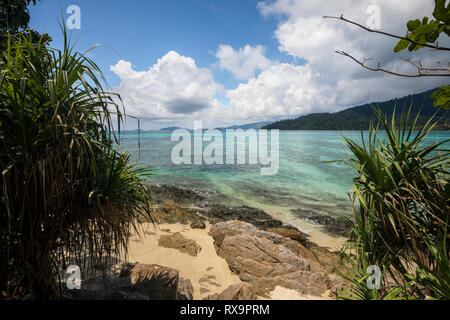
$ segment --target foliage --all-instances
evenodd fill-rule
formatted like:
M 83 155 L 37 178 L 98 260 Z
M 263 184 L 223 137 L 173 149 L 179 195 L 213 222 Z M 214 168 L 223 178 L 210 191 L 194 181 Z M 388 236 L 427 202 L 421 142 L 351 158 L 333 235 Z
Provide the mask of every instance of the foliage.
M 410 51 L 417 51 L 425 46 L 419 44 L 435 44 L 441 34 L 443 34 L 450 36 L 450 1 L 446 5 L 447 0 L 435 0 L 435 8 L 433 14 L 434 19 L 430 19 L 426 16 L 422 20 L 418 19 L 408 21 L 407 26 L 408 31 L 406 36 L 409 40 L 403 39 L 398 42 L 394 49 L 395 53 L 407 49 Z M 433 94 L 432 98 L 436 101 L 434 105 L 436 107 L 440 107 L 446 109 L 450 109 L 450 86 L 443 86 Z M 410 40 L 414 41 L 415 42 L 408 41 Z
M 439 36 L 443 33 L 450 37 L 450 2 L 446 5 L 447 0 L 435 0 L 435 8 L 433 14 L 434 19 L 430 19 L 426 16 L 422 20 L 418 19 L 408 21 L 407 26 L 408 31 L 406 37 L 413 42 L 403 39 L 398 42 L 394 49 L 395 53 L 407 49 L 410 51 L 417 51 L 425 46 L 419 44 L 435 43 L 438 40 Z
M 366 262 L 371 265 L 376 265 L 394 281 L 397 288 L 406 288 L 411 280 L 409 272 L 417 266 L 430 277 L 432 273 L 441 275 L 445 271 L 439 261 L 446 258 L 448 264 L 448 250 L 442 248 L 448 227 L 448 215 L 450 211 L 449 180 L 448 164 L 450 151 L 442 148 L 449 140 L 437 142 L 427 142 L 426 138 L 436 125 L 432 116 L 421 129 L 416 130 L 416 125 L 419 115 L 414 116 L 410 125 L 410 111 L 396 120 L 394 112 L 389 122 L 379 109 L 374 111 L 379 121 L 378 127 L 370 126 L 367 139 L 361 132 L 361 143 L 343 137 L 350 151 L 350 158 L 343 161 L 356 170 L 359 176 L 355 178 L 352 200 L 354 204 L 354 220 L 349 222 L 351 229 L 350 237 L 344 250 L 347 255 L 355 251 L 354 264 L 361 265 Z M 403 292 L 403 296 L 424 296 L 423 287 L 417 286 L 423 282 L 415 278 L 409 293 Z M 444 290 L 436 290 L 429 286 L 431 296 L 449 298 L 441 295 Z M 356 282 L 360 281 L 363 268 L 358 268 L 359 272 L 354 273 Z M 392 284 L 385 283 L 384 292 L 388 292 Z M 363 297 L 361 290 L 356 292 L 356 296 Z M 435 252 L 442 252 L 440 257 Z M 380 133 L 379 126 L 384 132 Z M 431 248 L 437 248 L 434 252 Z
M 368 130 L 370 125 L 371 120 L 375 120 L 376 116 L 372 113 L 371 104 L 351 108 L 335 113 L 320 113 L 307 115 L 291 120 L 282 120 L 265 126 L 266 129 L 295 130 Z M 418 128 L 422 126 L 428 121 L 429 117 L 435 114 L 436 110 L 433 106 L 433 101 L 429 96 L 436 90 L 427 91 L 427 92 L 379 103 L 373 103 L 386 115 L 391 116 L 394 112 L 395 106 L 406 106 L 410 105 L 414 102 L 411 112 L 412 115 L 420 114 L 416 124 Z M 450 114 L 440 110 L 437 116 L 441 117 L 438 124 L 434 128 L 437 130 L 449 130 Z
M 0 58 L 0 164 L 2 173 L 0 195 L 0 290 L 7 299 L 24 298 L 56 298 L 60 296 L 62 287 L 56 280 L 69 263 L 79 265 L 85 277 L 97 265 L 107 266 L 109 262 L 125 255 L 130 228 L 136 228 L 135 220 L 140 214 L 150 217 L 149 204 L 149 194 L 143 179 L 149 171 L 130 164 L 130 156 L 119 149 L 116 136 L 125 115 L 117 103 L 118 99 L 103 89 L 104 78 L 97 65 L 84 54 L 74 51 L 64 27 L 64 47 L 62 51 L 49 48 L 41 41 L 35 42 L 31 35 L 22 35 L 19 40 L 10 42 Z M 113 117 L 117 117 L 117 123 L 113 124 Z

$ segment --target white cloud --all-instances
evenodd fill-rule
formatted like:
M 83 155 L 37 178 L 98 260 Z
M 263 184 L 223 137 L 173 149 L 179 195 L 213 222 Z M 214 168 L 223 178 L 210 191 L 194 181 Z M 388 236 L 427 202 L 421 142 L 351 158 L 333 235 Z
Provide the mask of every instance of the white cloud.
M 247 45 L 237 51 L 228 45 L 220 45 L 216 53 L 216 56 L 219 60 L 219 67 L 227 70 L 232 73 L 235 78 L 240 79 L 247 79 L 253 76 L 256 70 L 263 70 L 267 68 L 271 65 L 271 61 L 265 57 L 263 47 L 259 45 L 254 47 Z
M 400 60 L 398 55 L 393 52 L 396 40 L 370 33 L 338 20 L 323 19 L 323 15 L 341 15 L 365 25 L 369 15 L 365 12 L 370 5 L 378 5 L 381 10 L 381 26 L 384 31 L 403 35 L 406 30 L 406 23 L 409 19 L 432 15 L 434 0 L 410 0 L 406 2 L 387 0 L 277 0 L 262 2 L 258 6 L 262 16 L 280 19 L 274 35 L 278 42 L 280 51 L 297 58 L 306 59 L 306 64 L 301 66 L 271 61 L 265 57 L 264 47 L 247 45 L 242 48 L 233 48 L 228 45 L 221 45 L 215 54 L 218 60 L 218 66 L 229 71 L 235 78 L 245 80 L 237 88 L 224 91 L 221 85 L 214 81 L 211 70 L 197 67 L 194 60 L 171 51 L 146 71 L 135 71 L 130 62 L 121 60 L 110 69 L 121 78 L 121 84 L 115 90 L 122 94 L 128 114 L 155 119 L 168 125 L 190 125 L 193 119 L 203 119 L 206 126 L 217 126 L 234 123 L 254 122 L 315 112 L 336 111 L 352 105 L 385 100 L 431 89 L 448 82 L 442 78 L 426 78 L 406 79 L 364 69 L 349 59 L 336 54 L 334 50 L 344 50 L 359 58 L 374 58 L 369 62 L 376 66 L 379 61 L 383 67 L 406 72 L 416 72 L 411 66 Z M 404 52 L 404 56 L 422 60 L 424 65 L 439 61 L 444 65 L 448 63 L 448 57 L 439 52 L 434 52 L 424 49 L 414 53 Z M 231 103 L 224 105 L 215 98 L 222 93 Z M 441 39 L 439 44 L 448 46 L 449 40 Z M 256 76 L 255 71 L 262 71 Z
M 219 92 L 223 90 L 221 85 L 214 82 L 210 69 L 198 68 L 192 58 L 183 56 L 171 50 L 146 71 L 135 71 L 130 62 L 122 60 L 109 68 L 121 79 L 121 84 L 114 89 L 122 98 L 128 114 L 148 118 L 161 119 L 182 118 L 188 115 L 195 117 L 199 113 L 220 103 L 213 97 Z
M 401 35 L 406 32 L 406 22 L 413 18 L 420 18 L 424 15 L 431 16 L 435 2 L 431 0 L 411 0 L 407 3 L 389 0 L 343 0 L 339 1 L 295 0 L 278 0 L 259 3 L 260 12 L 266 17 L 275 16 L 279 18 L 280 22 L 274 34 L 279 43 L 279 50 L 295 57 L 307 60 L 306 67 L 297 76 L 306 77 L 309 81 L 290 79 L 295 92 L 312 92 L 322 98 L 306 99 L 285 99 L 288 94 L 286 85 L 272 91 L 271 98 L 276 99 L 277 110 L 291 110 L 301 113 L 316 111 L 341 109 L 348 106 L 375 100 L 379 101 L 428 90 L 446 82 L 444 78 L 427 78 L 409 79 L 368 71 L 349 59 L 336 54 L 334 50 L 344 50 L 359 58 L 375 58 L 370 63 L 376 67 L 379 61 L 383 67 L 406 72 L 416 72 L 411 66 L 400 60 L 399 56 L 392 51 L 397 40 L 370 33 L 342 21 L 327 19 L 323 19 L 323 15 L 343 16 L 365 25 L 368 19 L 367 8 L 374 4 L 380 7 L 382 30 Z M 424 64 L 435 61 L 448 62 L 448 57 L 441 53 L 431 53 L 427 49 L 411 54 L 407 52 L 401 54 L 417 60 L 422 59 Z M 246 92 L 253 89 L 257 93 L 255 82 L 263 83 L 264 72 L 259 78 L 241 86 L 233 92 L 233 101 L 243 101 L 248 98 Z M 280 73 L 284 72 L 286 68 L 280 68 Z M 280 79 L 284 76 L 279 74 Z

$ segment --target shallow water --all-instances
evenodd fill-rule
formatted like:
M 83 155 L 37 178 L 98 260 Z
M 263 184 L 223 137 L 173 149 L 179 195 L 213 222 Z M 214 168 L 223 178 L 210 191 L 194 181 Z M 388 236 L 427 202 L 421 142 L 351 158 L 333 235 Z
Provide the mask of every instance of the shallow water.
M 172 163 L 171 156 L 172 149 L 178 142 L 171 142 L 171 132 L 147 132 L 140 135 L 141 149 L 139 153 L 137 133 L 123 133 L 121 137 L 121 147 L 131 152 L 140 166 L 152 166 L 155 175 L 150 178 L 151 183 L 168 184 L 192 188 L 211 195 L 211 200 L 235 205 L 242 204 L 260 208 L 287 222 L 296 217 L 290 210 L 295 209 L 312 210 L 316 212 L 335 216 L 351 214 L 351 204 L 347 194 L 352 188 L 352 179 L 357 175 L 354 170 L 342 163 L 322 163 L 331 160 L 342 159 L 347 157 L 342 135 L 357 141 L 361 141 L 361 133 L 356 131 L 280 131 L 279 145 L 279 172 L 273 176 L 262 176 L 260 169 L 266 166 L 256 165 L 176 165 Z M 430 142 L 450 138 L 450 132 L 434 132 L 426 139 Z M 205 142 L 204 146 L 210 144 Z

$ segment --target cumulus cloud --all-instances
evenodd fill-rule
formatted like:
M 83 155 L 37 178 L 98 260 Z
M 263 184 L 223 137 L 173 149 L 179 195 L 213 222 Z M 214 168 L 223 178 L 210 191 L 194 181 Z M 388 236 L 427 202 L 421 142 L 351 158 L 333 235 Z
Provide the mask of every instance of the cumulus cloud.
M 217 126 L 234 123 L 252 122 L 290 117 L 314 112 L 335 111 L 351 106 L 369 102 L 386 100 L 431 89 L 446 83 L 448 79 L 436 78 L 401 78 L 378 72 L 368 71 L 349 59 L 336 54 L 334 50 L 343 50 L 359 58 L 374 58 L 369 63 L 404 72 L 416 72 L 413 68 L 392 51 L 397 40 L 368 32 L 338 20 L 322 19 L 324 15 L 341 15 L 365 25 L 370 16 L 366 11 L 369 6 L 376 5 L 380 8 L 381 28 L 386 31 L 401 35 L 406 32 L 406 23 L 409 19 L 432 15 L 434 0 L 410 0 L 406 2 L 387 0 L 274 0 L 259 3 L 258 8 L 263 16 L 280 20 L 273 36 L 278 42 L 280 52 L 306 61 L 305 65 L 298 65 L 271 61 L 265 56 L 264 47 L 247 45 L 241 48 L 234 48 L 228 45 L 220 45 L 215 54 L 219 68 L 227 70 L 237 79 L 243 80 L 239 87 L 225 91 L 222 86 L 214 81 L 211 69 L 197 67 L 193 59 L 171 51 L 146 71 L 136 71 L 130 62 L 121 60 L 110 69 L 121 78 L 121 84 L 115 89 L 122 95 L 128 113 L 173 125 L 181 125 L 192 122 L 192 119 L 203 119 L 206 126 Z M 424 49 L 414 53 L 404 52 L 403 56 L 422 61 L 423 65 L 430 65 L 437 61 L 444 65 L 448 63 L 448 58 L 441 53 Z M 224 95 L 230 102 L 219 102 L 217 96 Z M 440 39 L 440 44 L 450 46 L 448 39 Z
M 228 45 L 220 45 L 215 55 L 219 61 L 219 67 L 230 71 L 236 79 L 247 79 L 253 76 L 257 70 L 263 70 L 267 68 L 271 65 L 271 61 L 264 56 L 264 49 L 260 44 L 254 47 L 247 45 L 237 50 Z
M 210 108 L 220 103 L 213 97 L 224 88 L 215 82 L 210 69 L 198 68 L 192 58 L 183 56 L 171 50 L 146 71 L 135 71 L 130 62 L 121 60 L 109 68 L 121 79 L 120 85 L 113 89 L 121 95 L 128 113 L 141 117 L 159 119 L 181 118 L 190 115 L 194 116 L 203 110 Z
M 335 54 L 335 50 L 345 50 L 360 59 L 373 57 L 372 65 L 377 67 L 378 61 L 383 67 L 404 72 L 416 72 L 411 66 L 403 61 L 392 51 L 397 40 L 370 33 L 341 21 L 324 19 L 323 15 L 341 15 L 364 25 L 374 12 L 367 13 L 369 6 L 376 5 L 380 8 L 381 28 L 386 31 L 401 35 L 406 32 L 406 22 L 410 19 L 432 14 L 434 4 L 433 0 L 409 0 L 407 6 L 404 2 L 387 0 L 346 0 L 340 1 L 292 0 L 262 1 L 258 6 L 263 16 L 270 17 L 278 17 L 280 22 L 274 34 L 279 43 L 279 50 L 289 55 L 307 60 L 307 66 L 299 76 L 307 77 L 310 81 L 292 79 L 293 86 L 297 86 L 297 92 L 303 90 L 327 97 L 326 99 L 312 99 L 312 105 L 301 104 L 294 99 L 276 100 L 287 110 L 294 110 L 307 113 L 313 110 L 333 110 L 374 100 L 378 101 L 428 90 L 444 83 L 446 79 L 432 78 L 405 79 L 385 74 L 368 71 L 349 59 Z M 443 53 L 437 52 L 431 53 L 427 49 L 412 54 L 402 53 L 407 57 L 430 64 L 438 60 L 446 64 L 449 60 Z M 236 90 L 233 95 L 236 101 L 245 99 L 244 91 L 255 86 L 253 82 L 263 82 L 261 78 L 240 87 L 241 95 Z M 277 97 L 285 97 L 285 94 L 277 93 Z M 282 92 L 287 87 L 279 87 Z M 306 105 L 302 109 L 299 105 Z

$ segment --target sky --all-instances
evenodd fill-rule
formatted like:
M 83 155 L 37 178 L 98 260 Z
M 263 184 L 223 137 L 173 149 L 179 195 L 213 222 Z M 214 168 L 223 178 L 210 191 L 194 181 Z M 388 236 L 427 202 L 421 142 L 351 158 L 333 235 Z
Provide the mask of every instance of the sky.
M 446 65 L 449 56 L 423 49 L 415 53 L 403 52 L 401 57 L 393 52 L 396 40 L 371 33 L 337 20 L 324 19 L 323 15 L 343 16 L 365 25 L 371 23 L 375 28 L 401 35 L 406 34 L 406 21 L 432 15 L 434 0 L 266 0 L 131 0 L 127 1 L 109 0 L 42 0 L 35 6 L 30 6 L 31 28 L 50 34 L 53 39 L 52 47 L 62 48 L 62 35 L 58 21 L 73 25 L 75 12 L 66 10 L 74 4 L 80 9 L 80 28 L 69 31 L 78 51 L 83 52 L 95 45 L 100 45 L 88 54 L 101 68 L 112 91 L 119 93 L 128 114 L 139 117 L 142 129 L 158 129 L 171 126 L 192 128 L 195 120 L 202 120 L 204 127 L 216 127 L 289 118 L 316 112 L 333 112 L 364 103 L 387 100 L 425 91 L 449 83 L 447 79 L 433 77 L 409 79 L 366 70 L 347 58 L 336 54 L 334 50 L 345 50 L 360 59 L 371 58 L 368 63 L 405 72 L 414 72 L 411 66 L 400 58 L 410 58 L 433 67 L 437 60 Z M 135 129 L 136 123 L 131 118 L 127 123 L 127 129 Z M 444 46 L 450 42 L 441 36 L 439 43 Z

